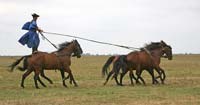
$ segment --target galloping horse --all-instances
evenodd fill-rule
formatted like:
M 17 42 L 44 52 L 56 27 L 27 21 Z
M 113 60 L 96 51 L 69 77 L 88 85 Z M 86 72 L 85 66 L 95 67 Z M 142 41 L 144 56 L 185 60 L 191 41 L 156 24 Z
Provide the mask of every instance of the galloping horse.
M 121 61 L 124 60 L 124 56 L 126 55 L 117 55 L 115 56 L 110 56 L 107 60 L 105 64 L 103 65 L 102 70 L 102 76 L 105 77 L 103 76 L 107 75 L 107 80 L 109 76 L 110 77 L 113 73 L 117 74 L 119 73 L 114 73 L 121 68 L 129 70 L 131 70 L 131 68 L 129 68 L 125 65 L 127 64 L 123 62 L 125 61 Z M 136 80 L 136 78 L 133 73 L 129 73 L 129 76 L 131 80 L 132 81 L 132 78 Z M 109 73 L 108 75 L 108 70 L 111 64 L 113 64 L 113 68 Z M 115 80 L 118 86 L 119 84 L 120 86 L 120 84 L 117 79 L 116 77 Z M 136 82 L 141 83 L 139 81 Z M 133 83 L 133 82 L 130 83 L 134 84 Z
M 142 80 L 142 81 L 145 85 L 145 82 L 141 76 L 141 74 L 144 69 L 148 71 L 152 77 L 152 82 L 153 84 L 158 81 L 154 78 L 153 68 L 154 70 L 155 68 L 158 73 L 162 83 L 164 83 L 165 77 L 166 77 L 165 74 L 164 70 L 159 66 L 161 60 L 160 58 L 164 56 L 164 57 L 167 57 L 170 61 L 172 58 L 172 48 L 163 41 L 159 42 L 150 44 L 141 49 L 141 51 L 135 51 L 128 54 L 124 56 L 120 56 L 126 60 L 117 60 L 114 65 L 113 69 L 109 74 L 104 85 L 106 84 L 112 74 L 115 73 L 114 77 L 118 85 L 122 85 L 122 79 L 125 74 L 129 71 L 131 71 L 130 72 L 129 76 L 137 80 L 135 81 L 138 82 L 138 79 Z M 120 83 L 118 83 L 117 78 L 120 68 L 122 68 L 122 73 L 120 79 Z M 133 77 L 133 71 L 131 70 L 136 70 L 136 72 L 137 78 Z M 131 80 L 131 84 L 133 84 L 132 78 Z M 163 79 L 162 76 L 161 76 L 163 73 Z M 165 53 L 165 56 L 164 55 Z M 117 67 L 118 66 L 120 67 Z
M 156 84 L 154 83 L 158 81 L 154 78 L 153 68 L 154 69 L 158 72 L 159 76 L 155 78 L 160 78 L 162 84 L 164 84 L 164 81 L 166 76 L 164 71 L 159 65 L 161 61 L 161 57 L 164 57 L 169 59 L 167 60 L 172 60 L 172 50 L 171 46 L 167 45 L 164 41 L 159 42 L 161 43 L 152 43 L 148 45 L 144 46 L 146 47 L 140 50 L 142 51 L 138 52 L 132 52 L 128 54 L 125 58 L 125 61 L 130 68 L 135 69 L 136 69 L 136 73 L 137 77 L 136 81 L 138 81 L 138 79 L 141 79 L 145 85 L 145 83 L 144 81 L 141 77 L 141 74 L 144 69 L 145 69 L 149 72 L 152 77 L 152 84 Z M 124 75 L 125 75 L 127 71 L 126 69 L 122 69 L 123 71 L 120 78 L 120 84 L 122 84 L 122 79 Z M 134 72 L 129 72 L 132 73 Z M 163 73 L 163 78 L 162 76 Z M 147 53 L 144 53 L 145 52 Z M 149 56 L 151 57 L 148 57 Z
M 23 74 L 21 84 L 22 85 L 20 86 L 24 88 L 24 81 L 27 76 L 33 71 L 35 72 L 34 79 L 36 89 L 37 88 L 39 88 L 37 83 L 37 79 L 43 86 L 45 86 L 43 82 L 40 80 L 39 75 L 41 72 L 42 76 L 44 76 L 44 69 L 48 70 L 52 70 L 59 69 L 61 73 L 63 84 L 63 86 L 67 87 L 67 85 L 65 83 L 65 77 L 64 72 L 66 72 L 68 73 L 70 78 L 73 82 L 75 86 L 78 86 L 74 78 L 70 68 L 71 62 L 71 56 L 73 53 L 73 56 L 77 56 L 77 58 L 80 58 L 82 53 L 83 53 L 82 49 L 79 44 L 77 40 L 73 40 L 73 41 L 60 44 L 59 47 L 58 51 L 57 51 L 51 53 L 41 52 L 36 52 L 31 55 L 25 56 L 22 57 L 15 62 L 11 65 L 11 69 L 13 72 L 13 70 L 20 62 L 20 61 L 24 59 L 24 65 L 23 69 L 21 66 L 21 70 L 28 70 Z M 44 77 L 46 80 L 47 78 Z

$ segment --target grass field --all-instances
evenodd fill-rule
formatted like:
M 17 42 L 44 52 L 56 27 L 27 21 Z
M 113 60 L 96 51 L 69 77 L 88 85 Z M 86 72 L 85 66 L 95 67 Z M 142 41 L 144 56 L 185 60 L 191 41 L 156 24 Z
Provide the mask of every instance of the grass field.
M 74 76 L 78 83 L 80 87 L 73 87 L 67 80 L 66 82 L 69 88 L 65 88 L 62 86 L 60 73 L 59 71 L 55 72 L 54 70 L 50 71 L 45 71 L 46 75 L 53 80 L 54 84 L 49 84 L 46 80 L 42 79 L 48 87 L 45 88 L 39 85 L 41 89 L 35 89 L 34 84 L 33 78 L 33 74 L 28 77 L 25 81 L 25 88 L 23 89 L 19 86 L 23 72 L 16 70 L 13 72 L 8 72 L 6 66 L 10 64 L 15 61 L 16 57 L 0 57 L 0 105 L 200 105 L 200 55 L 175 55 L 172 61 L 169 61 L 165 59 L 162 59 L 161 65 L 165 70 L 167 77 L 164 85 L 152 85 L 150 75 L 145 71 L 142 75 L 147 83 L 147 86 L 141 85 L 137 85 L 131 86 L 129 79 L 127 74 L 124 80 L 124 84 L 127 86 L 119 87 L 121 86 L 116 86 L 114 80 L 109 81 L 107 85 L 103 86 L 105 79 L 101 77 L 101 67 L 109 56 L 84 56 L 80 59 L 74 58 L 72 60 L 72 66 L 71 66 Z

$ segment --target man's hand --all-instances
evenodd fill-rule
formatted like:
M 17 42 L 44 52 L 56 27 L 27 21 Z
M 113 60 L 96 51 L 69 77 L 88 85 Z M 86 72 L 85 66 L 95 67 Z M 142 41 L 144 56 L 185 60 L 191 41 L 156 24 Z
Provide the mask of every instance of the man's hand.
M 39 28 L 37 29 L 39 32 L 43 32 L 43 30 Z

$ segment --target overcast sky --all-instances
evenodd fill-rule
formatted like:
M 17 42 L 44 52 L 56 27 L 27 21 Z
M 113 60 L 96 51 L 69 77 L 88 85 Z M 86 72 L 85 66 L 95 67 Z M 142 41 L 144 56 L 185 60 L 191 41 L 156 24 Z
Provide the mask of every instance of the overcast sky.
M 31 14 L 35 13 L 39 14 L 38 25 L 40 27 L 45 31 L 74 35 L 81 37 L 112 43 L 125 45 L 135 47 L 142 47 L 145 43 L 156 42 L 162 40 L 173 47 L 173 53 L 200 53 L 200 0 L 0 0 L 0 55 L 23 55 L 31 53 L 31 49 L 28 48 L 19 44 L 18 40 L 26 31 L 20 29 L 25 22 L 32 20 Z M 81 40 L 78 40 L 84 52 L 84 53 L 101 54 L 125 54 L 131 51 L 125 49 L 106 45 L 98 44 Z M 70 41 L 74 38 L 56 36 L 45 34 L 53 43 L 58 44 L 66 41 Z M 56 50 L 55 48 L 50 45 L 47 41 L 41 39 L 39 50 L 50 52 Z

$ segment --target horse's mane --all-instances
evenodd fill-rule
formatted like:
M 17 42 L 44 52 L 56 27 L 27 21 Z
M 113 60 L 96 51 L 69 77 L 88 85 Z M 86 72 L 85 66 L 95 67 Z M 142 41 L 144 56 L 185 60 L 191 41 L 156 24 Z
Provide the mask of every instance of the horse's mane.
M 149 44 L 145 44 L 145 46 L 139 50 L 144 51 L 144 47 L 145 48 L 148 50 L 152 50 L 157 49 L 162 47 L 160 42 L 152 42 Z
M 66 47 L 72 43 L 67 41 L 65 42 L 64 42 L 60 44 L 59 45 L 58 51 L 60 51 L 64 49 Z

